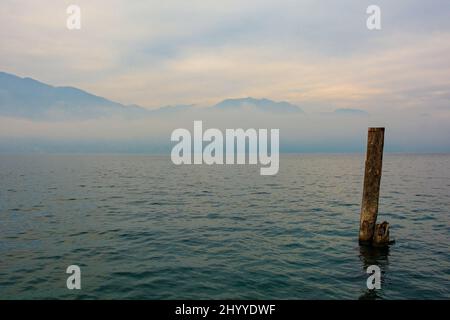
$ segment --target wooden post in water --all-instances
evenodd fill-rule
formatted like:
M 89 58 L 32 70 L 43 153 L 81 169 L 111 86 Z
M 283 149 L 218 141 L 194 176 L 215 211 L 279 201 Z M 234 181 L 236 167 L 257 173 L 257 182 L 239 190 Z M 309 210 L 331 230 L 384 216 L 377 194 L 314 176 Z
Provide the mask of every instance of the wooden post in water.
M 385 128 L 369 128 L 368 131 L 367 152 L 366 156 L 364 182 L 362 203 L 361 210 L 360 219 L 359 242 L 363 244 L 372 244 L 374 236 L 378 211 L 379 195 L 382 167 L 384 140 L 384 136 Z M 380 231 L 389 231 L 388 226 L 385 230 L 383 227 Z

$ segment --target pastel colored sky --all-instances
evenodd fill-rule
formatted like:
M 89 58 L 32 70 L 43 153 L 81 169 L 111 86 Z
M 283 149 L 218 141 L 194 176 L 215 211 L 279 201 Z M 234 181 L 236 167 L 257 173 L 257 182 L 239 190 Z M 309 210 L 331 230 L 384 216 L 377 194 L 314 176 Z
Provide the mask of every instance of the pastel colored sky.
M 320 1 L 312 0 L 243 1 L 239 0 L 216 1 L 194 0 L 174 1 L 76 0 L 66 1 L 42 0 L 38 1 L 2 0 L 0 15 L 1 27 L 0 70 L 34 78 L 54 85 L 72 85 L 126 104 L 136 103 L 149 108 L 167 104 L 190 103 L 207 105 L 225 98 L 251 96 L 291 101 L 307 108 L 348 107 L 361 107 L 369 111 L 397 108 L 419 113 L 447 113 L 449 109 L 450 86 L 450 4 L 446 1 L 376 1 L 382 11 L 382 31 L 369 31 L 366 27 L 366 8 L 375 1 Z M 78 4 L 82 11 L 82 29 L 77 31 L 66 30 L 66 9 L 69 4 Z

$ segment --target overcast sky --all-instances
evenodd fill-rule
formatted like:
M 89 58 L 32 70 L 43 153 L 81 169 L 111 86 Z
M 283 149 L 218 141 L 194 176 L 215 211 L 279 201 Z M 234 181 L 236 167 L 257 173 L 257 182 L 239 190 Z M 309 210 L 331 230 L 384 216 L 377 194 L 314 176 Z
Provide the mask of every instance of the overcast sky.
M 411 112 L 424 113 L 448 112 L 450 92 L 450 4 L 446 1 L 424 1 L 420 0 L 398 1 L 335 1 L 299 0 L 255 1 L 229 0 L 225 1 L 187 0 L 179 1 L 73 0 L 69 1 L 43 0 L 38 1 L 2 0 L 0 15 L 1 26 L 0 69 L 22 76 L 29 76 L 54 85 L 72 85 L 126 104 L 136 103 L 149 108 L 168 104 L 191 103 L 207 105 L 229 97 L 263 97 L 294 102 L 307 108 L 358 107 L 371 111 L 389 108 L 409 108 Z M 369 31 L 366 27 L 366 9 L 369 4 L 378 4 L 382 11 L 382 31 Z M 82 30 L 70 31 L 66 28 L 66 9 L 69 4 L 78 4 L 82 11 Z

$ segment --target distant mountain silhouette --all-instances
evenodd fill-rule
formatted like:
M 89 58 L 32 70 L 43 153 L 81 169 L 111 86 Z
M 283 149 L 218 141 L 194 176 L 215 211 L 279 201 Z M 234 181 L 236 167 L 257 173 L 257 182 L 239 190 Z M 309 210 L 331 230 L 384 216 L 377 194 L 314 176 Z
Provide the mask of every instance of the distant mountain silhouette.
M 126 106 L 89 93 L 73 87 L 56 87 L 48 85 L 30 78 L 22 78 L 8 73 L 0 72 L 0 115 L 36 119 L 88 119 L 114 115 L 136 115 L 146 113 L 146 109 L 140 107 L 135 105 L 131 106 Z
M 81 120 L 115 116 L 126 117 L 156 116 L 169 115 L 194 109 L 194 105 L 179 105 L 167 106 L 154 110 L 149 110 L 136 105 L 124 105 L 73 87 L 64 87 L 52 86 L 27 77 L 24 78 L 0 71 L 0 116 L 26 118 L 34 120 Z M 249 97 L 237 99 L 226 99 L 210 108 L 210 110 L 241 110 L 270 112 L 282 114 L 289 113 L 303 113 L 302 109 L 295 105 L 285 102 L 277 102 L 267 99 L 257 99 Z
M 269 112 L 286 113 L 303 113 L 302 109 L 295 105 L 291 104 L 287 102 L 276 102 L 271 100 L 265 99 L 257 99 L 249 97 L 247 98 L 231 99 L 227 99 L 215 105 L 213 108 L 225 110 L 250 109 Z

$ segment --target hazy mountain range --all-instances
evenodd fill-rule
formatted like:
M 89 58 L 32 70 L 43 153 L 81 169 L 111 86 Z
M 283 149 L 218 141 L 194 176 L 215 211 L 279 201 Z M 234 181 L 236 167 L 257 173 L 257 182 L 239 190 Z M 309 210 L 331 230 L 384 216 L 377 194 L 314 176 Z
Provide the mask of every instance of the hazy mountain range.
M 154 116 L 188 111 L 195 107 L 191 105 L 171 105 L 152 110 L 136 105 L 124 105 L 73 87 L 61 87 L 49 85 L 28 77 L 24 78 L 0 71 L 0 116 L 23 118 L 38 120 L 74 120 L 93 119 L 114 116 L 133 118 L 145 116 Z M 226 99 L 208 108 L 210 111 L 219 110 L 257 111 L 282 114 L 289 113 L 304 113 L 301 108 L 288 102 L 278 102 L 267 99 L 258 99 L 248 97 L 235 99 Z M 342 114 L 365 115 L 366 111 L 351 109 L 337 109 L 336 113 Z
M 232 99 L 227 99 L 215 105 L 214 108 L 219 109 L 225 110 L 236 109 L 247 109 L 252 110 L 256 109 L 261 111 L 272 112 L 288 113 L 297 112 L 304 112 L 298 106 L 291 104 L 287 102 L 275 102 L 271 100 L 265 99 L 256 99 L 249 97 L 248 98 Z
M 0 72 L 0 115 L 6 116 L 30 118 L 34 119 L 57 118 L 72 118 L 76 119 L 95 118 L 116 114 L 124 115 L 141 114 L 146 112 L 146 110 L 137 106 L 125 106 L 121 104 L 89 93 L 73 87 L 57 87 L 46 84 L 30 78 L 22 78 L 8 73 Z
M 190 104 L 167 105 L 156 109 L 147 108 L 137 105 L 125 105 L 73 87 L 62 87 L 49 85 L 33 79 L 0 72 L 0 153 L 33 152 L 59 152 L 63 153 L 80 152 L 168 153 L 173 145 L 170 139 L 172 131 L 177 128 L 186 128 L 192 131 L 193 121 L 202 120 L 205 128 L 217 128 L 222 131 L 228 128 L 276 128 L 280 130 L 280 152 L 364 152 L 367 126 L 383 126 L 387 128 L 386 150 L 398 152 L 448 152 L 450 148 L 448 141 L 449 132 L 447 118 L 425 117 L 403 112 L 401 117 L 392 113 L 388 115 L 377 113 L 369 114 L 365 111 L 353 108 L 341 108 L 327 112 L 322 112 L 326 106 L 321 106 L 317 109 L 310 105 L 299 106 L 289 103 L 249 97 L 228 99 L 209 106 L 197 106 Z M 414 124 L 420 124 L 420 131 Z

